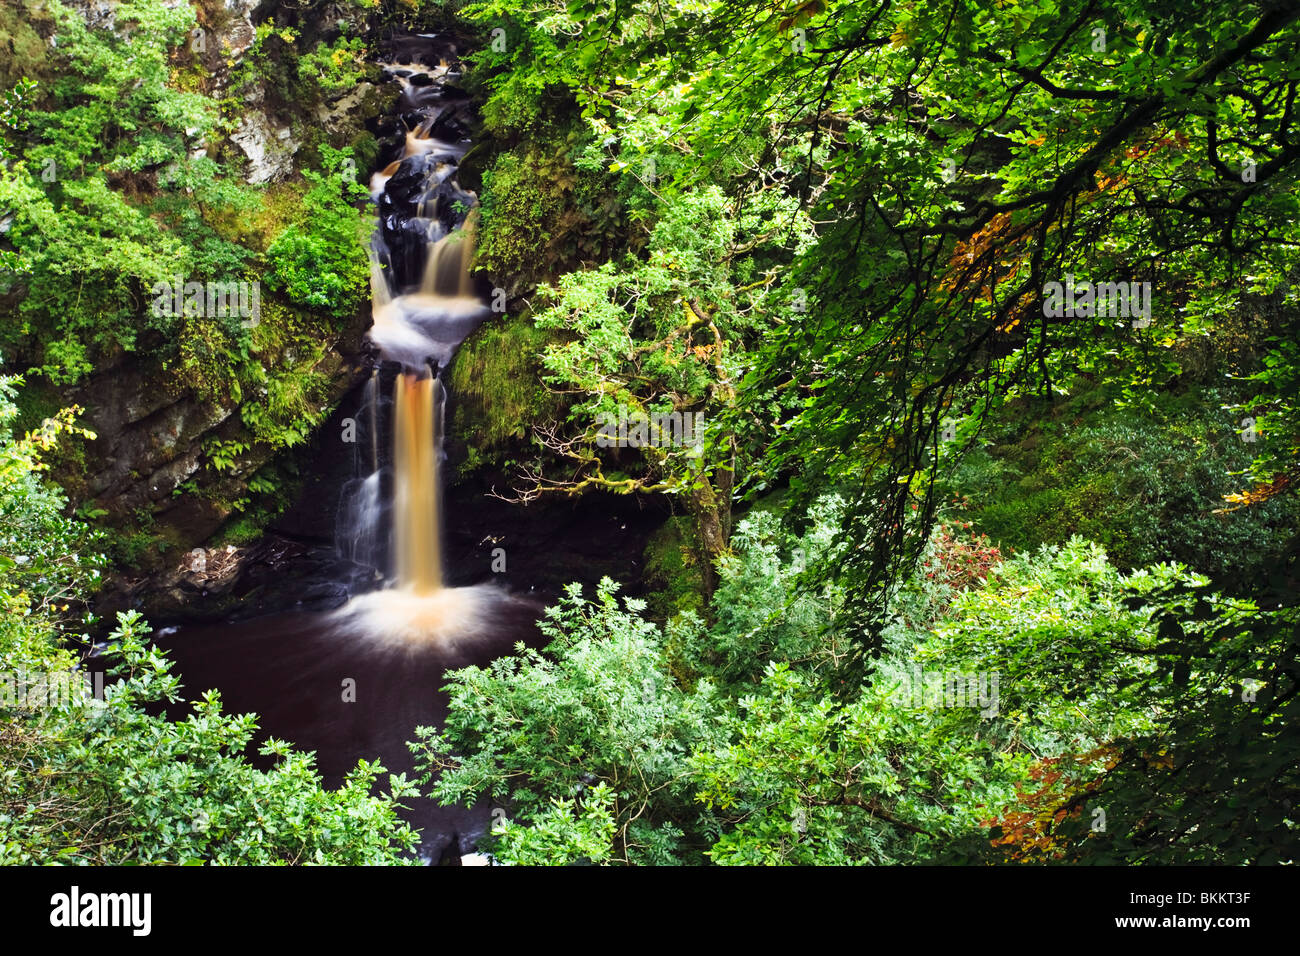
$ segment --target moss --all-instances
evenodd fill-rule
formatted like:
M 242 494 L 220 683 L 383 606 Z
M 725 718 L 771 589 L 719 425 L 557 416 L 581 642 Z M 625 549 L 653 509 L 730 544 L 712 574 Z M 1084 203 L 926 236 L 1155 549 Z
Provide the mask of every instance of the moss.
M 271 302 L 262 322 L 252 330 L 252 350 L 267 373 L 259 376 L 257 395 L 247 396 L 241 411 L 242 418 L 257 439 L 275 446 L 301 444 L 332 409 L 333 382 L 339 359 L 319 334 L 320 321 L 313 314 Z
M 561 130 L 549 137 L 527 143 L 497 156 L 492 166 L 482 173 L 482 216 L 476 268 L 490 277 L 509 277 L 511 294 L 579 267 L 584 262 L 601 262 L 627 243 L 627 219 L 609 174 L 578 169 L 573 162 L 588 136 L 583 130 Z
M 294 459 L 281 457 L 271 461 L 257 471 L 247 482 L 248 497 L 231 504 L 235 512 L 213 538 L 214 547 L 229 544 L 240 546 L 252 543 L 259 539 L 266 528 L 287 509 L 300 492 L 302 480 L 300 471 Z
M 178 358 L 182 380 L 199 394 L 208 399 L 220 402 L 227 400 L 237 389 L 237 367 L 232 354 L 234 347 L 231 331 L 217 321 L 205 319 L 188 319 L 182 323 L 178 331 Z
M 270 185 L 259 193 L 261 202 L 248 208 L 215 207 L 206 212 L 206 219 L 220 238 L 245 245 L 264 253 L 275 237 L 301 218 L 303 200 L 309 184 L 302 180 L 289 180 Z
M 315 314 L 268 296 L 262 300 L 259 323 L 245 332 L 228 328 L 220 322 L 206 319 L 187 320 L 180 329 L 178 347 L 179 377 L 202 397 L 214 402 L 239 404 L 243 422 L 254 439 L 275 447 L 300 444 L 329 411 L 333 378 L 339 360 L 322 333 L 329 331 Z
M 241 514 L 240 516 L 227 523 L 215 538 L 212 547 L 221 547 L 228 544 L 238 547 L 254 543 L 262 536 L 265 525 L 269 519 L 263 520 L 262 516 L 255 514 Z
M 187 547 L 182 535 L 176 529 L 164 524 L 160 526 L 150 508 L 142 507 L 136 509 L 129 524 L 122 527 L 106 527 L 107 538 L 106 551 L 114 568 L 120 570 L 156 571 L 162 568 L 168 556 Z
M 42 32 L 47 35 L 53 31 L 54 25 L 53 19 L 44 8 L 43 0 L 5 0 L 0 5 L 0 66 L 0 88 L 10 89 L 23 77 L 40 82 L 48 77 L 48 65 L 46 59 L 48 44 L 42 37 Z
M 647 598 L 648 609 L 655 619 L 666 621 L 679 613 L 688 610 L 703 613 L 703 581 L 698 565 L 696 554 L 691 545 L 693 528 L 689 518 L 676 516 L 669 519 L 651 535 L 644 551 L 644 581 L 650 592 Z
M 455 409 L 452 426 L 454 439 L 470 448 L 470 455 L 460 469 L 464 476 L 482 465 L 512 455 L 528 440 L 533 424 L 557 417 L 564 408 L 558 397 L 550 393 L 542 383 L 539 356 L 550 338 L 547 332 L 536 329 L 527 313 L 491 320 L 481 328 L 460 348 L 452 364 L 450 383 Z
M 13 424 L 14 434 L 22 434 L 40 426 L 45 419 L 54 416 L 68 404 L 61 395 L 58 388 L 46 380 L 38 376 L 30 376 L 18 391 L 15 402 L 18 412 Z
M 378 163 L 381 147 L 379 140 L 367 130 L 363 130 L 343 144 L 343 148 L 350 148 L 358 171 L 358 181 L 368 186 L 369 180 L 365 172 L 375 167 Z M 376 102 L 379 97 L 378 93 L 371 91 L 356 112 L 359 117 L 378 115 L 384 106 Z

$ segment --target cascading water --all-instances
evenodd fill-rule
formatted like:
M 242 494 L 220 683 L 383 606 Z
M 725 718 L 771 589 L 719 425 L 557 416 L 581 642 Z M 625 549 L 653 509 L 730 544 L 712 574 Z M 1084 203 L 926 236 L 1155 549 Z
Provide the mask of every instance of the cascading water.
M 366 389 L 369 474 L 356 480 L 345 497 L 340 524 L 340 551 L 387 586 L 356 596 L 336 614 L 370 637 L 397 642 L 453 642 L 476 631 L 485 603 L 503 595 L 489 587 L 445 589 L 441 561 L 439 498 L 445 390 L 441 377 L 458 346 L 491 312 L 474 292 L 469 267 L 473 246 L 475 196 L 461 188 L 454 173 L 466 149 L 460 99 L 446 85 L 450 70 L 397 62 L 384 67 L 402 86 L 401 117 L 406 130 L 399 156 L 371 177 L 371 196 L 377 206 L 378 224 L 371 245 L 372 326 L 367 334 L 380 363 Z M 391 432 L 391 456 L 386 460 L 379 450 L 382 430 Z
M 168 629 L 161 635 L 191 695 L 215 686 L 233 712 L 257 712 L 264 732 L 316 753 L 320 771 L 331 785 L 341 783 L 359 759 L 380 760 L 391 773 L 415 772 L 408 743 L 418 725 L 439 726 L 446 715 L 445 674 L 451 668 L 486 665 L 521 641 L 540 647 L 545 641 L 535 625 L 541 607 L 495 586 L 446 587 L 439 531 L 445 402 L 443 375 L 459 343 L 491 312 L 474 293 L 468 272 L 476 197 L 460 188 L 454 174 L 466 147 L 465 97 L 453 88 L 454 75 L 437 63 L 454 50 L 444 37 L 399 37 L 390 41 L 389 75 L 402 86 L 399 135 L 371 183 L 378 222 L 372 242 L 373 325 L 369 332 L 374 367 L 362 389 L 351 449 L 355 478 L 344 486 L 334 534 L 348 571 L 331 562 L 329 595 L 339 594 L 333 574 L 343 570 L 350 599 L 336 610 L 319 612 L 302 607 L 242 622 Z M 429 860 L 468 851 L 490 823 L 490 806 L 443 807 L 422 799 L 410 805 L 405 814 L 422 831 L 422 856 Z M 177 720 L 185 716 L 188 705 L 167 705 Z M 474 571 L 461 567 L 452 576 L 472 580 Z
M 393 532 L 397 585 L 420 595 L 432 594 L 442 587 L 438 517 L 438 483 L 440 476 L 436 461 L 438 440 L 434 425 L 435 379 L 402 374 L 395 381 L 395 499 Z

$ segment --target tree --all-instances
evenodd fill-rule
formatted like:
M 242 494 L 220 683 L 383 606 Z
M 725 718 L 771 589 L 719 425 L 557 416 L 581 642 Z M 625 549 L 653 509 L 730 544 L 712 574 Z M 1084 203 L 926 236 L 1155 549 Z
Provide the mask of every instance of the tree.
M 1124 380 L 1133 399 L 1174 382 L 1181 370 L 1166 350 L 1180 339 L 1214 336 L 1216 323 L 1255 295 L 1274 296 L 1295 273 L 1296 217 L 1293 55 L 1299 14 L 1288 5 L 1202 2 L 1174 6 L 1095 0 L 1066 15 L 1050 0 L 1002 8 L 961 0 L 936 6 L 818 2 L 783 8 L 742 0 L 697 5 L 621 4 L 611 8 L 576 0 L 569 4 L 476 5 L 471 16 L 503 19 L 509 42 L 476 62 L 511 69 L 491 86 L 502 110 L 525 90 L 571 95 L 596 136 L 690 156 L 689 167 L 659 181 L 655 191 L 669 203 L 716 183 L 738 202 L 775 183 L 815 223 L 815 242 L 781 237 L 791 257 L 768 301 L 803 300 L 807 311 L 775 322 L 742 383 L 732 422 L 740 448 L 767 448 L 759 463 L 738 475 L 737 491 L 757 491 L 789 476 L 795 491 L 792 518 L 830 487 L 850 494 L 848 534 L 862 545 L 828 572 L 849 585 L 868 651 L 877 651 L 890 585 L 909 570 L 926 541 L 937 504 L 934 491 L 944 432 L 964 418 L 955 448 L 967 447 L 992 409 L 1022 393 L 1053 396 L 1080 374 Z M 1108 308 L 1052 316 L 1049 283 L 1106 284 Z M 1272 393 L 1279 453 L 1293 457 L 1286 398 Z M 1133 281 L 1150 294 L 1131 316 L 1111 286 Z M 1286 488 L 1290 465 L 1260 462 L 1270 488 Z M 648 113 L 657 113 L 656 134 L 638 139 Z

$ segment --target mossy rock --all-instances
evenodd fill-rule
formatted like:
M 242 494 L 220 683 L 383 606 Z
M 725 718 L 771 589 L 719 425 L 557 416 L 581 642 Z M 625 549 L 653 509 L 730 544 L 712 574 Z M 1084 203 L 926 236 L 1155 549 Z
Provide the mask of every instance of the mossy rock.
M 644 583 L 650 591 L 647 597 L 648 610 L 655 619 L 665 621 L 684 611 L 704 612 L 703 583 L 696 553 L 692 547 L 693 527 L 689 517 L 673 516 L 651 535 L 644 551 Z
M 508 458 L 519 454 L 530 445 L 532 426 L 561 416 L 564 403 L 544 386 L 539 357 L 549 340 L 550 333 L 533 327 L 530 314 L 495 317 L 479 328 L 458 351 L 451 368 L 450 387 L 454 409 L 451 428 L 453 440 L 468 450 L 459 471 L 462 478 L 486 465 L 502 466 Z
M 41 0 L 8 0 L 0 5 L 0 57 L 0 86 L 8 90 L 24 77 L 39 82 L 49 78 L 46 55 L 49 48 L 48 41 L 42 38 L 42 31 L 47 35 L 54 31 L 54 22 Z
M 628 231 L 628 220 L 618 192 L 619 184 L 607 173 L 578 168 L 574 161 L 589 135 L 576 126 L 560 128 L 547 137 L 526 140 L 514 149 L 497 154 L 490 167 L 484 168 L 486 150 L 476 154 L 468 171 L 472 178 L 482 180 L 481 224 L 476 269 L 513 296 L 567 272 L 613 257 L 619 250 L 635 247 L 637 235 Z

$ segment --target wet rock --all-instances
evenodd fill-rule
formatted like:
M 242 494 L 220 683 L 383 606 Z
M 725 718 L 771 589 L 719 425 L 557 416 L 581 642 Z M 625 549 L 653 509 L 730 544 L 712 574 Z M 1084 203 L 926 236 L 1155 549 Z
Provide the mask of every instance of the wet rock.
M 181 623 L 252 618 L 287 609 L 329 611 L 347 602 L 347 589 L 333 547 L 321 547 L 271 534 L 253 544 L 240 547 L 232 545 L 190 549 L 160 573 L 112 577 L 97 602 L 97 612 L 111 620 L 117 611 L 132 608 L 143 611 L 155 627 Z
M 333 129 L 357 118 L 359 110 L 368 99 L 374 95 L 376 87 L 373 83 L 361 82 L 354 89 L 332 102 L 318 104 L 316 112 L 319 123 L 328 129 Z

